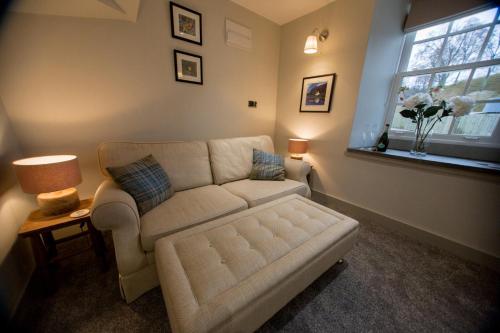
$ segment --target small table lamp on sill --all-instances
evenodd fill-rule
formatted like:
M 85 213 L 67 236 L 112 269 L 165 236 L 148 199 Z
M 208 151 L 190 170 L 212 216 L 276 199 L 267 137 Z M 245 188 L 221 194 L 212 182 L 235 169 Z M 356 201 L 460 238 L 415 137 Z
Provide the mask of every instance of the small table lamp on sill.
M 77 190 L 73 187 L 81 183 L 81 175 L 77 157 L 73 155 L 54 155 L 28 158 L 14 161 L 13 164 L 19 182 L 24 193 L 37 194 L 37 201 L 42 213 L 48 216 L 61 214 L 69 212 L 78 208 L 80 203 Z
M 305 154 L 307 151 L 308 147 L 308 143 L 309 141 L 305 139 L 289 139 L 288 142 L 288 152 L 291 153 L 291 157 L 292 159 L 301 160 L 303 159 L 303 155 L 302 157 L 301 154 Z

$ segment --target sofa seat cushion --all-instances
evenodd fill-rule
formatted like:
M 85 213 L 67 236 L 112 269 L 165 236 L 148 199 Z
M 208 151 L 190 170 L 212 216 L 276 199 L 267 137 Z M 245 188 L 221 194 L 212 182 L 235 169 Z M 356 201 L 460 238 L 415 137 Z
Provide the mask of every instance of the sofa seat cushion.
M 172 197 L 144 215 L 141 219 L 141 238 L 142 246 L 145 251 L 153 251 L 155 241 L 160 238 L 187 228 L 222 216 L 231 214 L 248 208 L 247 203 L 243 199 L 236 196 L 219 186 L 213 185 L 206 186 L 178 192 Z
M 302 196 L 306 196 L 308 192 L 308 188 L 304 183 L 288 179 L 280 181 L 254 180 L 247 179 L 223 184 L 222 187 L 233 194 L 244 199 L 248 203 L 249 207 L 253 207 L 291 194 L 298 194 Z

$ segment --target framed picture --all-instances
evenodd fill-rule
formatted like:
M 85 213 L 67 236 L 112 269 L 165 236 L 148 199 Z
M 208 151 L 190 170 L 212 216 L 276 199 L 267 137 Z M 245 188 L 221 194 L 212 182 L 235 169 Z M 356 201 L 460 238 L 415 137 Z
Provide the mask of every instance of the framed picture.
M 330 112 L 331 105 L 333 97 L 333 91 L 335 83 L 336 74 L 327 74 L 318 76 L 306 77 L 303 79 L 301 96 L 300 112 Z
M 185 52 L 174 50 L 175 75 L 176 81 L 198 84 L 203 85 L 203 76 L 202 57 L 200 56 Z
M 202 15 L 197 12 L 172 2 L 170 2 L 171 29 L 172 37 L 200 45 L 202 45 Z

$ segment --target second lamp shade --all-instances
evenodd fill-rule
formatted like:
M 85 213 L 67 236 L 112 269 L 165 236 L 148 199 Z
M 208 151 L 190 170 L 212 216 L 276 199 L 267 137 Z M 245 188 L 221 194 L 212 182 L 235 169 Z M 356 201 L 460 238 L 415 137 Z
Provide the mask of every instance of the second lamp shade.
M 304 154 L 307 152 L 308 146 L 308 140 L 304 139 L 289 139 L 288 142 L 288 152 L 292 153 L 293 154 Z

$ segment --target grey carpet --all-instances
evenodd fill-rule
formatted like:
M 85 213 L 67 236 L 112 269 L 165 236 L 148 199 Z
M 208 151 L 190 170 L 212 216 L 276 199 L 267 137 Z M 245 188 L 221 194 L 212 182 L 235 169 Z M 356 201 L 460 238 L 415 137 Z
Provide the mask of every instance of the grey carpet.
M 346 257 L 344 264 L 332 267 L 260 328 L 260 332 L 469 332 L 499 331 L 500 297 L 500 275 L 486 268 L 462 260 L 448 253 L 372 224 L 362 223 L 359 238 L 355 247 Z M 171 332 L 159 287 L 129 305 L 120 300 L 115 263 L 111 261 L 111 268 L 105 273 L 100 272 L 96 261 L 90 251 L 61 263 L 56 273 L 59 289 L 50 297 L 41 296 L 33 286 L 21 302 L 11 327 L 17 331 L 52 332 Z

